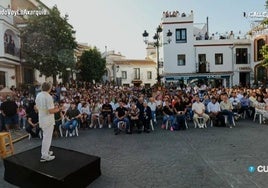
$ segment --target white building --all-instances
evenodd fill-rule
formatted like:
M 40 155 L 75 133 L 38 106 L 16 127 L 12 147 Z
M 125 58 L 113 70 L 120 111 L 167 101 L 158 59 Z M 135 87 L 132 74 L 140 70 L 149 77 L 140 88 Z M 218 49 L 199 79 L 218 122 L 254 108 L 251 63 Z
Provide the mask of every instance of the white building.
M 154 61 L 148 60 L 133 60 L 128 59 L 124 60 L 118 60 L 114 62 L 115 70 L 115 76 L 117 85 L 130 86 L 134 85 L 135 86 L 139 86 L 141 85 L 146 87 L 150 87 L 156 83 L 156 64 Z
M 1 0 L 0 7 L 0 11 L 2 11 L 0 15 L 0 86 L 3 87 L 7 87 L 16 86 L 16 82 L 17 83 L 22 81 L 20 68 L 21 70 L 20 53 L 20 32 L 14 25 L 13 15 L 8 15 L 6 11 L 11 9 L 11 1 L 9 0 Z
M 0 3 L 0 45 L 0 86 L 4 86 L 9 87 L 13 86 L 17 87 L 21 84 L 32 84 L 46 80 L 46 78 L 40 75 L 40 73 L 32 68 L 31 65 L 24 61 L 21 57 L 21 49 L 20 28 L 25 26 L 27 23 L 27 14 L 17 15 L 12 15 L 9 11 L 28 10 L 36 10 L 40 7 L 45 7 L 43 8 L 48 9 L 41 1 L 37 0 L 1 0 Z
M 228 87 L 236 85 L 245 85 L 252 84 L 256 78 L 254 75 L 254 71 L 256 64 L 254 60 L 255 55 L 250 55 L 254 53 L 254 40 L 249 36 L 236 36 L 231 32 L 222 36 L 209 34 L 207 26 L 208 23 L 204 24 L 204 27 L 198 28 L 194 23 L 194 16 L 193 11 L 189 14 L 174 12 L 164 12 L 163 15 L 161 24 L 163 29 L 161 41 L 168 41 L 166 34 L 169 30 L 173 33 L 172 39 L 168 45 L 162 45 L 161 54 L 163 61 L 163 77 L 165 82 L 183 82 L 186 84 L 196 80 L 200 82 L 205 82 L 214 86 L 218 86 L 223 85 Z
M 113 51 L 108 51 L 110 52 L 105 52 L 104 55 L 106 58 L 106 73 L 104 78 L 106 81 L 113 82 L 118 85 L 123 86 L 143 86 L 150 87 L 156 83 L 156 63 L 153 61 L 148 59 L 142 60 L 134 59 L 136 60 L 130 59 L 126 59 L 125 56 L 121 55 L 120 53 L 116 53 Z

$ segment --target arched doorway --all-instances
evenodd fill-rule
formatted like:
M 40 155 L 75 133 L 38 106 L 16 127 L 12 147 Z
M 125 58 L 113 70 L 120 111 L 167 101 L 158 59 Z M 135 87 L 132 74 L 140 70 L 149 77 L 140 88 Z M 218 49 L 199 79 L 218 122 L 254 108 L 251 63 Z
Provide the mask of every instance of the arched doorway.
M 256 65 L 255 68 L 255 83 L 266 85 L 267 75 L 267 68 L 263 66 L 260 64 L 258 65 Z

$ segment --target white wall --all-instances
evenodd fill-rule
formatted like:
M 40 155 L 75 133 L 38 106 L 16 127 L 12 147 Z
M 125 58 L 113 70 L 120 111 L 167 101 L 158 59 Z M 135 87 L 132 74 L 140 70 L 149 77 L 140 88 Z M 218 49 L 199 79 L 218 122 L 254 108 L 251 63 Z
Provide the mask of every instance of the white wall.
M 232 71 L 233 69 L 233 65 L 232 67 L 233 62 L 232 57 L 232 49 L 228 46 L 206 46 L 202 47 L 195 47 L 196 51 L 196 53 L 195 62 L 198 63 L 198 54 L 206 54 L 206 59 L 210 66 L 210 72 L 215 72 Z M 216 65 L 215 62 L 215 54 L 217 53 L 222 53 L 223 55 L 223 64 L 221 65 Z
M 134 80 L 134 68 L 140 68 L 140 80 L 142 80 L 142 84 L 141 85 L 147 84 L 154 85 L 156 82 L 156 73 L 157 75 L 156 67 L 149 66 L 145 66 L 147 65 L 136 67 L 138 66 L 132 66 L 120 65 L 119 68 L 118 72 L 116 72 L 116 77 L 122 77 L 122 71 L 126 71 L 127 73 L 127 79 L 122 79 L 122 84 L 126 84 L 133 85 L 132 80 Z M 152 72 L 152 79 L 147 79 L 147 73 L 148 71 Z
M 7 9 L 9 5 L 11 8 L 11 1 L 9 0 L 1 0 L 0 3 L 0 11 L 2 11 L 3 7 L 5 9 Z M 0 14 L 0 19 L 3 19 L 12 24 L 13 24 L 13 16 L 11 15 L 6 15 L 1 12 Z
M 0 71 L 1 71 L 5 72 L 6 86 L 7 87 L 16 86 L 16 79 L 11 79 L 11 77 L 15 75 L 16 77 L 15 70 L 15 69 L 10 68 L 6 68 L 0 67 Z
M 182 17 L 178 16 L 179 17 L 163 18 L 162 20 L 163 24 L 163 41 L 165 45 L 163 45 L 164 72 L 167 73 L 190 73 L 195 72 L 195 62 L 194 58 L 193 41 L 193 15 L 191 14 L 191 15 L 186 17 Z M 176 29 L 184 29 L 184 27 L 187 31 L 187 42 L 185 43 L 176 43 Z M 179 55 L 180 54 L 185 54 L 186 56 L 186 62 L 185 66 L 178 66 L 177 63 L 177 55 Z M 166 34 L 169 29 L 172 33 L 172 41 L 168 44 L 166 44 L 167 40 L 167 38 Z

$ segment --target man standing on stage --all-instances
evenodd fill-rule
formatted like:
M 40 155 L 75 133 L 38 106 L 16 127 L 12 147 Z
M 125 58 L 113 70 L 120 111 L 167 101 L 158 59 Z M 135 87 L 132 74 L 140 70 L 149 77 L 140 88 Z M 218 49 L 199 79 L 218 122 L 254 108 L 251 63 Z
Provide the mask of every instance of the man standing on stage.
M 43 132 L 43 137 L 41 149 L 41 157 L 40 162 L 44 162 L 53 160 L 55 157 L 52 151 L 49 151 L 51 144 L 54 127 L 55 124 L 54 113 L 57 113 L 60 109 L 54 107 L 53 99 L 51 95 L 49 94 L 51 90 L 52 86 L 49 82 L 44 82 L 41 87 L 41 91 L 37 96 L 35 102 L 36 102 L 36 106 L 38 110 L 39 118 L 39 125 Z

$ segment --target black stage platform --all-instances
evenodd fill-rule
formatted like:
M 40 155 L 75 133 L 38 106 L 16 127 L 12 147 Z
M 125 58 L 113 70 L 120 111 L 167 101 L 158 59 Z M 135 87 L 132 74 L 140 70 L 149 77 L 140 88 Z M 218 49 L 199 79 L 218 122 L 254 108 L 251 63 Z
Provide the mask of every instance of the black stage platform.
M 5 168 L 4 179 L 8 182 L 12 184 L 16 185 L 20 187 L 30 188 L 43 187 L 47 188 L 48 187 L 54 188 L 65 187 L 63 188 L 70 187 L 74 188 L 81 187 L 85 187 L 101 175 L 100 164 L 100 157 L 94 156 L 89 155 L 75 151 L 52 146 L 51 149 L 56 157 L 53 161 L 41 163 L 40 160 L 41 147 L 40 146 L 30 150 L 8 157 L 4 159 L 4 164 Z

